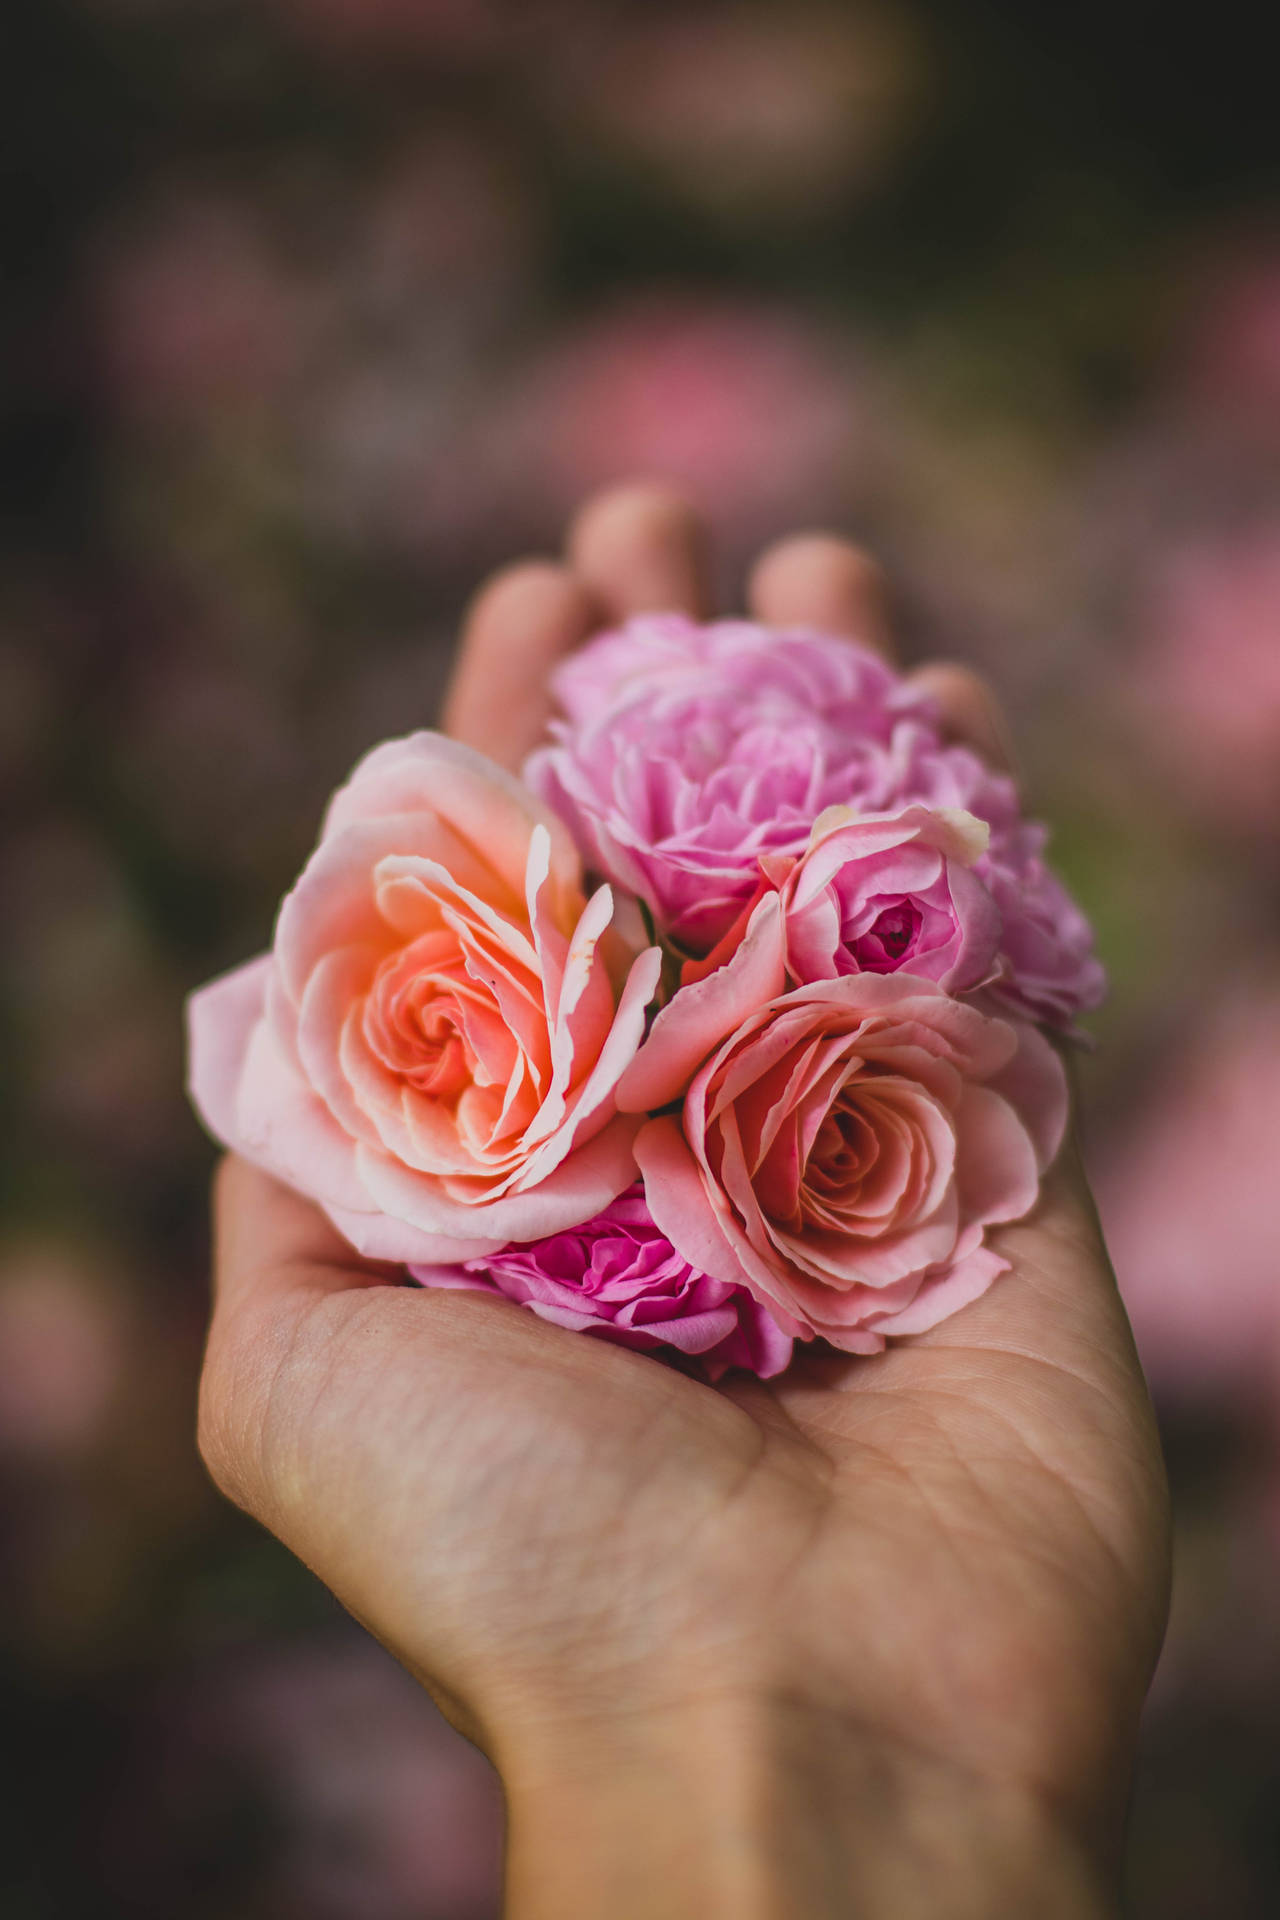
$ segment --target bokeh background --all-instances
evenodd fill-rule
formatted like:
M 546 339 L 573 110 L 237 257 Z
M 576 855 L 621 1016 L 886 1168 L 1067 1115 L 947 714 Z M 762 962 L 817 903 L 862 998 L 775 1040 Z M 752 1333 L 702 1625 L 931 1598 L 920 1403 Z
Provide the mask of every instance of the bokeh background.
M 1229 0 L 1204 11 L 964 0 L 944 6 L 456 0 L 44 0 L 11 19 L 0 78 L 7 244 L 3 291 L 4 555 L 0 595 L 4 1168 L 0 1207 L 0 1726 L 15 1765 L 0 1803 L 0 1911 L 17 1920 L 478 1920 L 495 1914 L 501 1806 L 489 1770 L 299 1566 L 211 1492 L 192 1450 L 192 1410 L 206 1293 L 205 1187 L 212 1156 L 181 1095 L 180 1005 L 191 985 L 261 946 L 331 787 L 368 743 L 433 715 L 465 597 L 489 566 L 549 543 L 586 489 L 637 472 L 682 481 L 714 515 L 727 594 L 759 539 L 817 520 L 870 541 L 894 571 L 907 653 L 949 650 L 991 674 L 1017 716 L 1028 787 L 1055 823 L 1059 862 L 1096 918 L 1115 986 L 1084 1073 L 1089 1154 L 1169 1445 L 1178 1505 L 1178 1596 L 1150 1708 L 1130 1846 L 1131 1911 L 1142 1920 L 1248 1920 L 1280 1911 L 1280 247 L 1274 102 L 1257 8 Z

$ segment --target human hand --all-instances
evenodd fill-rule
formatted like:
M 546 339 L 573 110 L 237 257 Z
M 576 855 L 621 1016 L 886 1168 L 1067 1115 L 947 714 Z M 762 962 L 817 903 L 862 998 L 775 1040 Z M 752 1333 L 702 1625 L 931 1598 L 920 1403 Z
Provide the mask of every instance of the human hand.
M 201 1397 L 201 1449 L 219 1485 L 298 1553 L 497 1763 L 511 1808 L 511 1909 L 520 1915 L 737 1913 L 874 1914 L 1099 1913 L 1107 1908 L 1138 1715 L 1164 1626 L 1168 1560 L 1166 1494 L 1152 1415 L 1076 1154 L 1066 1149 L 1029 1218 L 992 1236 L 1013 1270 L 940 1327 L 870 1359 L 802 1349 L 781 1379 L 704 1385 L 639 1354 L 567 1333 L 498 1298 L 397 1286 L 395 1271 L 361 1261 L 313 1206 L 237 1159 L 225 1162 L 218 1181 L 216 1299 Z M 530 562 L 499 575 L 473 607 L 445 719 L 450 732 L 513 768 L 543 731 L 550 666 L 604 621 L 653 606 L 707 613 L 700 526 L 683 505 L 650 488 L 602 496 L 577 520 L 564 566 Z M 852 547 L 814 536 L 773 547 L 752 574 L 751 612 L 773 625 L 811 625 L 889 645 L 874 570 Z M 996 759 L 1003 751 L 991 697 L 962 669 L 925 670 L 953 731 Z

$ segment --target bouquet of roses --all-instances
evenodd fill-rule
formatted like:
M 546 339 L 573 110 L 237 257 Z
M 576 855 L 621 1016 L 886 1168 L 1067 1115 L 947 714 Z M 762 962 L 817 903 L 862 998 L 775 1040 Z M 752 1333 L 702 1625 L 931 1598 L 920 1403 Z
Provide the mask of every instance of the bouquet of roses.
M 679 1357 L 714 1380 L 730 1366 L 776 1375 L 801 1339 L 863 1354 L 930 1327 L 982 1293 L 1005 1267 L 987 1232 L 1030 1211 L 1066 1121 L 1065 1072 L 1043 1028 L 1067 1035 L 1104 988 L 1087 921 L 1043 862 L 1044 828 L 1023 819 L 1014 783 L 942 736 L 935 708 L 870 650 L 813 632 L 650 615 L 597 639 L 560 666 L 553 685 L 561 716 L 517 780 L 470 749 L 427 731 L 375 747 L 331 801 L 316 850 L 281 907 L 271 952 L 201 989 L 190 1006 L 192 1097 L 217 1138 L 317 1202 L 357 1251 L 425 1285 L 498 1293 L 565 1327 Z

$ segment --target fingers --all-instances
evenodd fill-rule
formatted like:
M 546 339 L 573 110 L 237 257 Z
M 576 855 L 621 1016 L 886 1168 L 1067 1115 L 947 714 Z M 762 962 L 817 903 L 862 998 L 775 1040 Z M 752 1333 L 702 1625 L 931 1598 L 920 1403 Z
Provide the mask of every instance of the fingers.
M 749 580 L 748 604 L 752 614 L 764 624 L 783 627 L 807 627 L 856 639 L 891 658 L 893 651 L 883 575 L 876 563 L 856 545 L 828 534 L 812 533 L 788 538 L 767 549 L 755 565 Z
M 950 663 L 928 664 L 909 676 L 911 683 L 934 697 L 940 709 L 944 730 L 953 740 L 973 747 L 989 764 L 1002 771 L 1012 772 L 1015 768 L 1014 750 L 1005 719 L 995 695 L 982 679 L 969 669 Z
M 599 494 L 580 512 L 568 535 L 568 566 L 539 560 L 519 563 L 496 575 L 473 603 L 444 714 L 445 730 L 513 769 L 543 735 L 551 709 L 547 680 L 557 661 L 599 627 L 648 610 L 680 610 L 700 618 L 710 611 L 708 544 L 704 522 L 680 495 L 657 485 L 636 483 Z M 748 607 L 754 617 L 773 626 L 806 626 L 858 640 L 890 658 L 894 657 L 884 578 L 877 564 L 856 545 L 829 534 L 811 533 L 787 538 L 764 551 L 749 577 Z M 969 745 L 999 770 L 1014 770 L 1010 735 L 993 693 L 972 670 L 946 662 L 918 668 L 910 680 L 937 700 L 948 737 Z
M 459 657 L 443 712 L 443 728 L 457 739 L 514 770 L 542 736 L 550 708 L 547 679 L 558 659 L 581 643 L 600 622 L 600 610 L 586 586 L 564 566 L 544 561 L 525 561 L 499 572 L 481 589 L 466 620 Z
M 753 616 L 771 626 L 806 626 L 856 639 L 892 659 L 894 653 L 884 577 L 878 565 L 856 545 L 828 534 L 815 533 L 790 537 L 767 549 L 755 565 L 749 581 L 748 603 Z M 990 764 L 1002 770 L 1013 771 L 1014 759 L 1009 733 L 998 703 L 987 685 L 969 669 L 948 663 L 933 663 L 914 672 L 910 681 L 936 698 L 947 735 L 972 747 Z
M 459 657 L 443 713 L 445 731 L 514 770 L 543 735 L 552 706 L 546 685 L 556 662 L 600 627 L 646 610 L 679 610 L 702 616 L 709 608 L 707 541 L 702 521 L 681 497 L 663 488 L 637 484 L 600 494 L 581 511 L 569 533 L 567 566 L 545 561 L 523 561 L 497 574 L 480 592 L 466 621 Z
M 220 1163 L 214 1190 L 214 1311 L 200 1384 L 198 1415 L 199 1450 L 215 1482 L 239 1505 L 269 1520 L 272 1500 L 262 1444 L 271 1401 L 299 1329 L 312 1309 L 336 1295 L 352 1300 L 370 1286 L 399 1279 L 399 1271 L 361 1261 L 316 1207 L 233 1154 Z
M 363 1262 L 317 1207 L 237 1156 L 229 1154 L 220 1165 L 213 1188 L 215 1309 L 220 1318 L 235 1314 L 245 1303 L 268 1309 L 287 1297 L 320 1296 L 384 1278 L 394 1270 Z
M 704 618 L 710 610 L 709 557 L 707 531 L 698 513 L 679 495 L 658 485 L 637 483 L 596 495 L 578 515 L 569 533 L 569 559 L 578 577 L 594 595 L 611 623 L 640 612 L 673 610 Z

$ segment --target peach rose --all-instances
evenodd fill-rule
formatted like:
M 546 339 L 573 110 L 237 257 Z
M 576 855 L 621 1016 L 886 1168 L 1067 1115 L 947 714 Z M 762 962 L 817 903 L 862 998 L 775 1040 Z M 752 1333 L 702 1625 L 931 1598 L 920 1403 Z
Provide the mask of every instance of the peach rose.
M 639 1045 L 662 963 L 660 953 L 617 924 L 629 907 L 604 886 L 586 900 L 579 859 L 564 828 L 513 779 L 470 749 L 424 731 L 375 748 L 331 801 L 318 847 L 281 909 L 271 953 L 204 987 L 190 1002 L 192 1096 L 217 1138 L 316 1200 L 361 1253 L 384 1260 L 443 1262 L 476 1257 L 570 1227 L 600 1211 L 635 1179 L 632 1143 L 638 1122 L 616 1111 L 615 1085 Z
M 819 1336 L 847 1352 L 879 1352 L 887 1335 L 922 1332 L 982 1293 L 1008 1263 L 983 1243 L 986 1227 L 1023 1216 L 1035 1204 L 1040 1175 L 1057 1149 L 1066 1119 L 1066 1088 L 1061 1062 L 1037 1029 L 953 1000 L 934 981 L 903 974 L 860 973 L 805 985 L 761 1003 L 754 997 L 776 963 L 776 905 L 767 899 L 756 912 L 740 960 L 678 996 L 660 1018 L 620 1092 L 623 1103 L 652 1109 L 684 1092 L 682 1117 L 661 1114 L 644 1125 L 635 1146 L 654 1222 L 688 1263 L 723 1281 L 741 1281 L 792 1330 Z M 698 1023 L 708 1044 L 690 1080 Z

